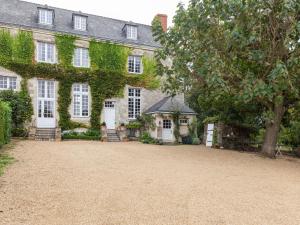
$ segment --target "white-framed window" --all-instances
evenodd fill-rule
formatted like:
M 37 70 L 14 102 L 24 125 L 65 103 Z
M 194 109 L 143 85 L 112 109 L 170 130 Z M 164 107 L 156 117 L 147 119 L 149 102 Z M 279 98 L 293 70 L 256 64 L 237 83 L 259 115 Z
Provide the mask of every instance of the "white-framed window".
M 40 62 L 51 63 L 55 63 L 56 61 L 56 54 L 55 45 L 50 43 L 42 42 L 37 42 L 37 61 Z
M 189 121 L 189 119 L 180 119 L 180 124 L 183 125 L 187 125 Z
M 76 117 L 88 117 L 89 115 L 89 89 L 88 84 L 73 84 L 73 115 Z
M 141 56 L 129 56 L 128 59 L 128 71 L 129 73 L 140 74 L 142 73 L 142 60 Z
M 86 68 L 90 66 L 89 54 L 89 50 L 85 48 L 76 48 L 74 52 L 74 56 L 73 65 L 76 67 L 86 67 Z
M 172 121 L 170 120 L 163 120 L 163 128 L 166 129 L 171 129 L 172 127 Z
M 127 39 L 137 40 L 137 28 L 136 26 L 128 25 L 126 27 L 126 33 Z
M 0 74 L 0 90 L 16 90 L 17 78 L 15 77 L 1 76 Z
M 129 88 L 128 91 L 128 115 L 129 119 L 136 119 L 139 115 L 140 117 L 141 109 L 141 89 L 133 88 Z
M 53 25 L 53 16 L 54 12 L 53 10 L 45 9 L 39 9 L 38 13 L 39 17 L 39 24 L 49 25 Z
M 84 16 L 74 15 L 74 29 L 77 30 L 86 31 L 87 29 L 87 17 Z

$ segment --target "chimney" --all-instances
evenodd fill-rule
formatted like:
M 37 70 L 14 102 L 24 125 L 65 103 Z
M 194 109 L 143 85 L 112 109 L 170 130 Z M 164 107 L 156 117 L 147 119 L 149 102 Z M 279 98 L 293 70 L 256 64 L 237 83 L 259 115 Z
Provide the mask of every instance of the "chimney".
M 157 13 L 156 18 L 158 18 L 161 23 L 164 33 L 165 32 L 167 31 L 168 22 L 167 18 L 168 20 L 168 16 L 165 14 L 158 14 Z

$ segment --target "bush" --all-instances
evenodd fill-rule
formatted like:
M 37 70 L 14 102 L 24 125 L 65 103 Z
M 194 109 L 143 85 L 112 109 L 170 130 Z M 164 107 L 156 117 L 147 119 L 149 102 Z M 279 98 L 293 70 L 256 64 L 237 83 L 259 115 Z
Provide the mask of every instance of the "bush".
M 194 145 L 199 145 L 200 143 L 200 139 L 198 138 L 193 138 L 192 143 Z
M 73 131 L 66 133 L 63 134 L 62 137 L 63 140 L 77 139 L 82 140 L 100 140 L 101 138 L 100 131 L 94 129 L 90 129 L 85 132 L 80 133 L 78 132 Z
M 139 140 L 141 140 L 139 141 L 145 144 L 155 144 L 157 143 L 156 139 L 152 138 L 150 134 L 151 133 L 145 132 L 140 136 Z
M 15 136 L 23 136 L 27 134 L 27 132 L 25 128 L 24 129 L 25 122 L 30 121 L 32 113 L 32 106 L 30 97 L 25 93 L 23 91 L 19 92 L 15 92 L 10 90 L 8 91 L 1 91 L 0 94 L 0 100 L 1 100 L 8 103 L 11 108 L 12 124 L 12 135 Z
M 7 103 L 3 102 L 0 101 L 0 147 L 5 144 L 9 143 L 11 135 L 11 109 Z

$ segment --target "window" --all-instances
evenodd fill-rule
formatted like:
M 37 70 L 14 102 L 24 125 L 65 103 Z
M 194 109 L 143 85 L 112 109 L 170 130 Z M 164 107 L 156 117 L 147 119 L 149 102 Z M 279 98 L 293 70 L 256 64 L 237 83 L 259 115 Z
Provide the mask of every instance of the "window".
M 37 45 L 37 61 L 40 62 L 51 63 L 55 63 L 55 45 L 53 44 L 41 42 L 38 42 Z
M 189 120 L 187 119 L 180 119 L 180 124 L 183 125 L 187 125 Z
M 141 105 L 141 91 L 140 89 L 130 88 L 128 90 L 128 115 L 129 119 L 136 119 L 139 115 L 140 117 Z
M 73 87 L 73 115 L 79 117 L 88 117 L 89 115 L 89 97 L 88 92 L 89 94 L 89 89 L 87 84 L 74 84 Z
M 172 128 L 172 124 L 171 120 L 163 120 L 163 128 L 166 129 L 171 129 Z
M 0 76 L 0 90 L 15 90 L 16 88 L 16 82 L 17 78 L 15 77 Z
M 142 72 L 142 61 L 140 56 L 129 56 L 128 59 L 128 72 L 130 73 L 141 74 Z
M 105 101 L 105 108 L 114 108 L 115 106 L 114 102 L 115 103 L 116 102 L 110 101 Z
M 87 29 L 87 17 L 83 16 L 75 15 L 74 18 L 74 29 L 77 30 L 86 31 Z
M 75 49 L 74 58 L 74 66 L 77 67 L 89 67 L 90 62 L 89 61 L 89 50 L 84 48 L 77 48 Z
M 126 31 L 127 39 L 130 39 L 137 40 L 137 27 L 135 26 L 127 25 L 126 27 Z
M 40 24 L 49 25 L 53 25 L 53 12 L 54 14 L 53 10 L 43 9 L 39 9 L 39 22 Z

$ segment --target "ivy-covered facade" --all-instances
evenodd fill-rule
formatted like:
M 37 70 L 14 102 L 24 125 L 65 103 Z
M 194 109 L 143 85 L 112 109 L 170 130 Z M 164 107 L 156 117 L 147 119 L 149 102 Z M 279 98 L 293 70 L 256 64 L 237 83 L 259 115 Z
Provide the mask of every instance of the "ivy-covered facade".
M 4 24 L 0 17 L 0 89 L 13 89 L 17 91 L 21 90 L 29 95 L 32 101 L 32 109 L 28 109 L 32 114 L 32 118 L 27 125 L 31 135 L 34 137 L 38 129 L 49 128 L 56 129 L 58 137 L 61 129 L 66 130 L 77 128 L 87 128 L 100 129 L 101 124 L 106 125 L 107 129 L 116 130 L 121 126 L 134 120 L 150 107 L 165 97 L 160 88 L 161 79 L 156 76 L 156 63 L 154 57 L 154 51 L 158 46 L 152 38 L 151 27 L 143 25 L 109 19 L 103 22 L 112 23 L 111 31 L 115 35 L 112 39 L 105 37 L 105 33 L 99 33 L 101 28 L 96 27 L 101 21 L 102 17 L 97 17 L 19 1 L 0 1 L 8 7 L 13 7 L 13 4 L 20 4 L 19 7 L 11 8 L 8 20 Z M 15 12 L 19 10 L 22 6 L 25 12 L 17 14 L 23 16 L 25 21 L 31 20 L 28 25 L 22 22 L 13 23 Z M 75 24 L 75 17 L 81 17 L 86 19 Z M 66 14 L 61 21 L 54 15 Z M 111 32 L 104 27 L 102 32 Z M 40 15 L 40 10 L 47 12 Z

